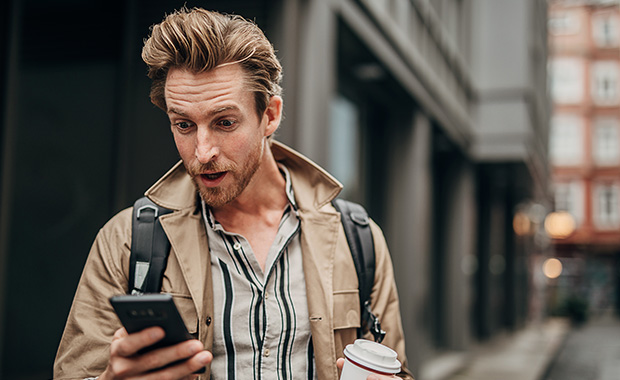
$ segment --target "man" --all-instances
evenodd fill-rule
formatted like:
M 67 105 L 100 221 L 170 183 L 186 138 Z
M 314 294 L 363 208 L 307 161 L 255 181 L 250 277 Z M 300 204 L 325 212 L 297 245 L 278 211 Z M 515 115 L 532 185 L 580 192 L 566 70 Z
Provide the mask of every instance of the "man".
M 182 9 L 152 28 L 152 35 L 145 43 L 142 54 L 152 80 L 151 101 L 167 113 L 181 161 L 145 193 L 155 203 L 175 211 L 159 218 L 172 246 L 163 280 L 162 291 L 172 294 L 187 326 L 197 339 L 144 353 L 137 352 L 163 338 L 163 329 L 152 328 L 128 335 L 109 306 L 108 297 L 127 292 L 131 236 L 131 209 L 125 210 L 109 221 L 98 234 L 81 278 L 54 365 L 55 379 L 191 378 L 193 372 L 206 365 L 207 371 L 200 379 L 337 379 L 345 346 L 353 342 L 361 320 L 356 273 L 338 214 L 330 203 L 342 186 L 321 168 L 271 138 L 281 120 L 283 103 L 280 93 L 281 68 L 272 47 L 258 27 L 240 17 L 223 15 L 198 9 Z M 379 228 L 372 223 L 376 255 L 376 273 L 372 296 L 372 309 L 380 317 L 387 334 L 384 343 L 396 350 L 403 365 L 402 377 L 408 378 L 398 300 L 388 250 Z

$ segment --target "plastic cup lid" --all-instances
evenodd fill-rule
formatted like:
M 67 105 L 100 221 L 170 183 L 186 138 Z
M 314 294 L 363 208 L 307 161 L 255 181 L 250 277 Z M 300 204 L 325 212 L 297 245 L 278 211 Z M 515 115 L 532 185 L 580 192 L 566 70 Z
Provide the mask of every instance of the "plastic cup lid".
M 394 374 L 399 372 L 401 368 L 401 364 L 397 358 L 397 353 L 388 347 L 370 340 L 358 339 L 352 344 L 347 345 L 344 351 L 345 356 L 350 360 L 356 363 L 375 371 Z

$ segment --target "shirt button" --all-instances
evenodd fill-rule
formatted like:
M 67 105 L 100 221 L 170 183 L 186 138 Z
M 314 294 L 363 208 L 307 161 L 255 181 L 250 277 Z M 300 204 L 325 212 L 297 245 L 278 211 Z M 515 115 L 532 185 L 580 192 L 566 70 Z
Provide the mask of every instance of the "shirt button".
M 241 244 L 238 242 L 236 242 L 233 246 L 234 250 L 236 250 L 237 251 L 241 249 Z
M 267 293 L 266 291 L 264 296 L 265 300 L 267 300 L 269 297 L 268 291 Z
M 209 326 L 211 324 L 212 320 L 212 319 L 209 315 L 206 319 L 206 321 L 205 321 L 207 326 Z
M 270 352 L 269 349 L 265 349 L 264 354 L 265 357 L 269 357 Z

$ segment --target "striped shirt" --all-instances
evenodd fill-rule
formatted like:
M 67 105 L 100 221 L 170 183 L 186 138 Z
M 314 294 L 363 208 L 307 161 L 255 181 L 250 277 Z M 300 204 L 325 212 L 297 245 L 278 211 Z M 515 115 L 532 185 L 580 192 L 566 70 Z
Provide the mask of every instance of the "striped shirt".
M 247 240 L 241 235 L 228 232 L 215 220 L 211 211 L 203 204 L 203 211 L 211 255 L 213 290 L 214 294 L 214 324 L 213 361 L 211 365 L 212 380 L 276 380 L 315 380 L 314 359 L 307 306 L 300 240 L 300 225 L 289 174 L 285 167 L 279 167 L 286 180 L 286 187 L 289 203 L 283 214 L 276 237 L 269 251 L 264 272 L 261 268 Z

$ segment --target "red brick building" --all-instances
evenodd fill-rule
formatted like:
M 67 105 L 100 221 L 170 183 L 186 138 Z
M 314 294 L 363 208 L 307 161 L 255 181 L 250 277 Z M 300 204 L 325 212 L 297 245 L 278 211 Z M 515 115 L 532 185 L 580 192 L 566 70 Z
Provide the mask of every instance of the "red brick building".
M 554 181 L 555 209 L 569 211 L 577 223 L 574 233 L 567 238 L 554 240 L 555 250 L 566 266 L 557 288 L 566 296 L 570 293 L 588 299 L 592 311 L 606 309 L 613 305 L 617 292 L 618 256 L 620 249 L 620 1 L 565 1 L 551 1 L 549 17 L 549 50 L 550 86 L 554 109 L 551 124 L 550 148 L 549 152 Z

